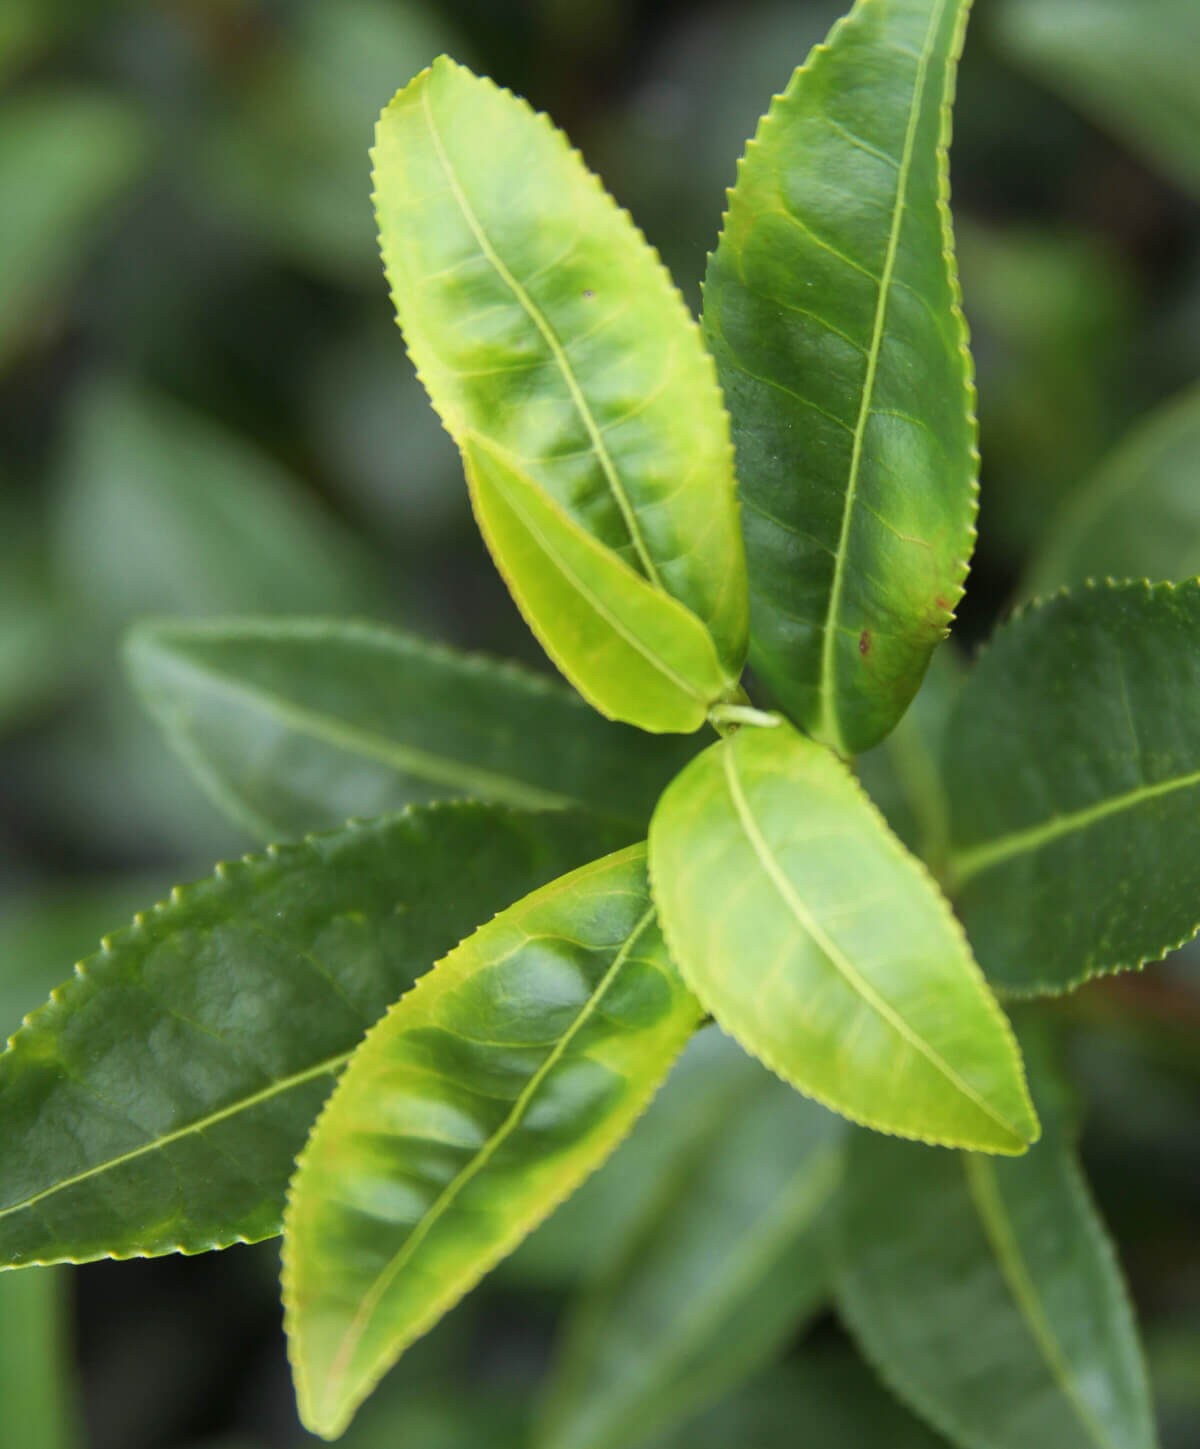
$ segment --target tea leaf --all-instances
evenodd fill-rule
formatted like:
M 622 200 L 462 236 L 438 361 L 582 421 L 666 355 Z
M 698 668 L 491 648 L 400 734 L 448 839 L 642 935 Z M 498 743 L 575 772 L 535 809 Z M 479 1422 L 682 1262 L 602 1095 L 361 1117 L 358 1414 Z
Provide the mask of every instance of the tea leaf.
M 841 1178 L 844 1123 L 787 1087 L 722 1037 L 724 1049 L 710 1068 L 723 1087 L 687 1157 L 660 1178 L 660 1188 L 615 1270 L 586 1293 L 572 1316 L 551 1384 L 540 1442 L 552 1449 L 629 1449 L 693 1416 L 771 1360 L 826 1297 L 826 1215 Z
M 530 622 L 546 621 L 543 640 L 547 651 L 568 677 L 574 677 L 573 659 L 586 658 L 587 666 L 575 682 L 589 702 L 614 719 L 635 721 L 645 730 L 694 732 L 704 724 L 711 703 L 730 690 L 732 681 L 724 676 L 711 638 L 694 614 L 667 594 L 649 584 L 612 551 L 596 541 L 539 491 L 531 479 L 476 440 L 466 445 L 467 466 L 477 518 L 496 555 L 511 592 Z M 569 638 L 559 633 L 565 620 L 570 620 Z
M 465 656 L 381 626 L 332 620 L 246 619 L 213 622 L 154 621 L 137 626 L 129 637 L 125 660 L 136 689 L 175 747 L 220 805 L 258 834 L 274 840 L 388 811 L 414 798 L 465 795 L 531 808 L 560 808 L 574 802 L 643 827 L 663 786 L 696 750 L 692 741 L 650 739 L 642 732 L 603 721 L 574 694 L 531 672 L 477 656 Z
M 938 1153 L 860 1133 L 851 1144 L 849 1176 L 838 1221 L 837 1302 L 866 1353 L 890 1385 L 938 1430 L 964 1449 L 1024 1449 L 1034 1443 L 1068 1449 L 1152 1449 L 1156 1442 L 1135 1328 L 1112 1249 L 1090 1198 L 1064 1120 L 1062 1088 L 1036 1074 L 1033 1083 L 1046 1137 L 1019 1161 L 999 1161 L 973 1154 Z
M 787 710 L 808 731 L 845 754 L 869 750 L 895 725 L 912 698 L 961 595 L 973 541 L 977 467 L 971 366 L 959 301 L 948 200 L 949 109 L 970 0 L 861 0 L 771 105 L 743 159 L 705 287 L 704 325 L 732 417 L 751 579 L 751 663 Z
M 868 1127 L 944 1144 L 1019 1154 L 1037 1133 L 1012 1032 L 981 976 L 953 914 L 920 865 L 897 841 L 838 758 L 780 721 L 776 728 L 744 727 L 698 756 L 665 791 L 650 825 L 650 857 L 655 897 L 672 954 L 689 984 L 723 1029 L 798 1089 Z
M 594 563 L 579 595 L 569 579 L 579 552 L 570 535 L 585 535 L 614 556 L 603 591 L 609 604 L 636 582 L 663 598 L 664 613 L 691 613 L 693 629 L 675 622 L 687 653 L 690 633 L 708 631 L 719 678 L 688 676 L 685 693 L 732 689 L 744 661 L 747 605 L 728 428 L 712 366 L 690 317 L 654 254 L 549 122 L 509 94 L 442 57 L 398 94 L 381 118 L 374 155 L 376 198 L 384 260 L 398 316 L 416 365 L 447 427 L 468 457 L 468 480 L 487 542 L 540 641 L 579 690 L 605 712 L 652 730 L 694 730 L 695 705 L 656 698 L 644 708 L 612 678 L 610 650 L 593 660 L 597 639 Z M 569 552 L 550 603 L 532 596 L 560 544 Z M 498 493 L 522 519 L 496 520 Z M 540 517 L 532 520 L 527 494 L 541 500 Z M 618 561 L 630 575 L 618 583 Z
M 1137 427 L 1104 463 L 1088 486 L 1075 495 L 1052 529 L 1032 569 L 1029 592 L 1045 595 L 1064 585 L 1080 585 L 1088 579 L 1127 578 L 1180 581 L 1200 574 L 1200 387 L 1193 387 L 1169 402 Z
M 948 726 L 944 769 L 951 810 L 948 881 L 979 962 L 994 985 L 1019 994 L 1065 991 L 1096 975 L 1140 966 L 1190 938 L 1200 924 L 1200 854 L 1181 844 L 1192 839 L 1200 784 L 1200 581 L 1180 585 L 1132 583 L 1087 588 L 1032 607 L 999 631 L 968 677 Z
M 298 1164 L 285 1219 L 284 1268 L 285 1318 L 302 1417 L 313 1431 L 334 1438 L 401 1351 L 429 1327 L 613 1150 L 638 1116 L 702 1015 L 665 953 L 646 882 L 644 846 L 636 846 L 575 872 L 518 902 L 456 948 L 371 1031 L 328 1103 Z
M 113 936 L 18 1031 L 0 1058 L 0 1263 L 7 1265 L 202 1251 L 278 1233 L 284 1192 L 294 1158 L 333 1080 L 372 1022 L 450 946 L 515 897 L 621 841 L 621 831 L 564 812 L 536 815 L 467 804 L 412 810 L 218 867 L 213 878 L 184 888 Z

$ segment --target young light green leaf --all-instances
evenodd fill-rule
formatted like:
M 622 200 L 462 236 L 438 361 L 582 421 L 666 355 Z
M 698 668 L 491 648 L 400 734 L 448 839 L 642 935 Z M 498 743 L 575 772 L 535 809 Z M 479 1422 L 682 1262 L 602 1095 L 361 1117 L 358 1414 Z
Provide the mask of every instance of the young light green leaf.
M 549 1449 L 630 1449 L 690 1418 L 769 1362 L 827 1296 L 826 1218 L 841 1178 L 845 1124 L 765 1071 L 724 1037 L 718 1066 L 724 1090 L 687 1158 L 661 1177 L 660 1192 L 644 1214 L 618 1266 L 577 1303 L 549 1390 L 540 1441 Z
M 0 1059 L 0 1265 L 201 1251 L 278 1233 L 284 1192 L 297 1152 L 332 1082 L 370 1024 L 448 948 L 512 899 L 622 841 L 622 831 L 570 813 L 524 814 L 479 804 L 418 808 L 219 867 L 211 879 L 182 889 L 106 941 L 15 1035 Z
M 1020 1154 L 1038 1134 L 1012 1032 L 984 981 L 949 907 L 919 864 L 893 836 L 841 760 L 781 721 L 775 728 L 743 727 L 696 758 L 666 790 L 652 819 L 649 843 L 654 892 L 669 947 L 687 982 L 724 1030 L 796 1088 L 864 1125 L 933 1143 Z
M 1002 628 L 972 671 L 948 725 L 944 770 L 951 811 L 948 884 L 987 978 L 1004 990 L 1023 994 L 1065 991 L 1098 974 L 1142 966 L 1190 938 L 1200 925 L 1200 854 L 1182 844 L 1192 839 L 1200 785 L 1200 581 L 1181 585 L 1136 583 L 1090 587 L 1033 607 Z
M 771 106 L 743 160 L 705 286 L 704 326 L 733 420 L 751 586 L 751 664 L 804 728 L 845 754 L 868 750 L 894 726 L 911 699 L 961 596 L 974 536 L 977 462 L 971 366 L 959 301 L 948 200 L 949 109 L 970 0 L 860 0 Z
M 6 101 L 0 109 L 0 194 L 10 199 L 0 237 L 0 365 L 8 361 L 47 302 L 66 284 L 97 240 L 97 231 L 145 165 L 147 140 L 142 120 L 125 102 L 108 95 L 81 90 L 32 92 Z
M 966 1449 L 1025 1449 L 1034 1444 L 1070 1449 L 1153 1449 L 1156 1441 L 1133 1319 L 1111 1246 L 1090 1198 L 1071 1143 L 1069 1098 L 1063 1087 L 1038 1070 L 1031 1074 L 1046 1137 L 1021 1160 L 1000 1162 L 977 1154 L 945 1154 L 859 1133 L 851 1146 L 849 1175 L 837 1224 L 837 1304 L 863 1348 L 892 1388 L 952 1442 Z
M 702 1016 L 667 955 L 648 893 L 644 846 L 636 846 L 576 871 L 512 906 L 453 951 L 370 1032 L 325 1109 L 298 1164 L 285 1217 L 284 1269 L 285 1318 L 302 1418 L 317 1433 L 334 1438 L 401 1351 L 429 1327 L 612 1151 L 629 1129 Z
M 696 751 L 692 740 L 661 739 L 600 719 L 578 696 L 531 672 L 476 656 L 465 656 L 381 626 L 332 620 L 248 619 L 221 621 L 154 621 L 137 626 L 127 640 L 126 665 L 146 706 L 218 803 L 254 831 L 273 840 L 388 811 L 415 797 L 464 795 L 532 808 L 561 808 L 574 802 L 643 828 L 664 785 Z
M 20 1272 L 0 1272 L 0 1402 L 6 1435 L 22 1449 L 70 1449 L 79 1442 L 74 1387 L 71 1381 L 66 1305 L 70 1283 L 65 1270 L 37 1269 Z
M 464 445 L 476 517 L 512 593 L 552 658 L 594 706 L 612 719 L 636 721 L 643 730 L 695 732 L 704 724 L 710 704 L 730 691 L 734 681 L 724 674 L 710 635 L 694 614 L 669 595 L 650 584 L 615 553 L 582 529 L 523 473 L 476 439 Z M 575 658 L 588 661 L 583 672 L 571 667 Z
M 1059 518 L 1031 570 L 1028 593 L 1045 595 L 1065 585 L 1080 585 L 1090 578 L 1139 578 L 1180 581 L 1200 574 L 1200 387 L 1193 387 L 1151 415 L 1119 446 L 1088 485 L 1074 496 Z
M 468 481 L 490 548 L 538 637 L 580 692 L 613 716 L 655 730 L 694 730 L 695 708 L 687 698 L 670 707 L 656 690 L 645 710 L 612 680 L 612 650 L 638 646 L 623 636 L 632 614 L 646 621 L 652 614 L 634 583 L 662 596 L 665 627 L 652 626 L 654 654 L 674 628 L 686 662 L 698 628 L 710 636 L 722 692 L 735 682 L 744 661 L 748 605 L 728 427 L 712 365 L 695 326 L 655 255 L 550 123 L 506 92 L 443 57 L 397 95 L 380 120 L 374 154 L 376 201 L 384 260 L 398 316 L 416 365 L 448 429 L 468 457 Z M 623 591 L 631 596 L 614 645 L 594 661 L 598 603 L 609 609 Z M 575 580 L 583 547 L 575 535 L 584 535 L 627 567 L 624 575 L 595 561 Z M 556 566 L 555 604 L 542 611 L 532 596 L 551 558 Z M 688 674 L 668 649 L 667 664 L 688 680 L 684 695 L 712 689 L 717 681 Z M 501 507 L 519 516 L 488 524 Z
M 1140 0 L 1133 7 L 1125 0 L 1009 0 L 997 10 L 997 36 L 1013 57 L 1081 107 L 1102 126 L 1120 134 L 1192 193 L 1200 196 L 1200 100 L 1195 83 L 1200 44 L 1200 14 L 1192 0 Z

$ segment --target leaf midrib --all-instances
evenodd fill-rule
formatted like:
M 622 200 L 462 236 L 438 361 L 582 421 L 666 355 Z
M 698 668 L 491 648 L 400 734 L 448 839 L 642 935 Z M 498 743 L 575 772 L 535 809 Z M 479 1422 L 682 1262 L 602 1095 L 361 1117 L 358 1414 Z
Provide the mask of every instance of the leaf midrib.
M 1082 830 L 1110 816 L 1183 789 L 1200 786 L 1200 770 L 1153 784 L 1145 784 L 1082 809 L 1053 817 L 1041 823 L 953 853 L 950 861 L 949 885 L 955 891 L 977 874 L 1018 855 L 1034 852 L 1060 838 Z
M 934 40 L 949 0 L 938 0 L 931 17 L 918 63 L 911 106 L 897 176 L 897 189 L 884 265 L 882 270 L 860 406 L 855 428 L 843 514 L 822 641 L 822 663 L 820 685 L 822 736 L 843 745 L 835 714 L 836 623 L 841 611 L 851 528 L 864 447 L 866 426 L 869 419 L 905 211 L 909 179 Z
M 1026 1262 L 997 1183 L 994 1165 L 978 1153 L 963 1153 L 962 1159 L 970 1196 L 1004 1280 L 1030 1333 L 1050 1372 L 1085 1430 L 1100 1449 L 1118 1449 L 1079 1392 L 1071 1367 L 1042 1308 L 1034 1279 Z
M 59 1180 L 52 1185 L 22 1200 L 0 1209 L 0 1219 L 29 1208 L 82 1182 L 205 1130 L 322 1075 L 335 1073 L 348 1061 L 353 1052 L 346 1051 L 325 1059 L 313 1066 L 275 1081 L 264 1088 L 214 1112 L 82 1171 L 69 1178 Z
M 631 542 L 649 583 L 658 590 L 665 591 L 641 532 L 636 513 L 563 346 L 546 317 L 495 250 L 467 197 L 443 143 L 434 118 L 427 83 L 421 90 L 422 106 L 435 152 L 453 196 L 482 253 L 509 289 L 543 338 L 557 365 L 586 430 L 597 459 L 628 531 Z
M 723 743 L 724 769 L 727 783 L 736 814 L 757 859 L 795 919 L 856 994 L 905 1042 L 928 1061 L 947 1081 L 988 1118 L 1018 1142 L 1025 1142 L 1025 1136 L 993 1108 L 980 1093 L 961 1077 L 931 1044 L 925 1041 L 871 985 L 814 918 L 798 895 L 770 849 L 750 811 L 737 769 L 733 737 Z
M 386 1292 L 460 1193 L 482 1170 L 497 1150 L 519 1126 L 532 1099 L 549 1073 L 561 1059 L 572 1042 L 592 1015 L 644 932 L 655 917 L 655 907 L 650 904 L 617 952 L 612 963 L 577 1016 L 516 1099 L 509 1114 L 475 1156 L 446 1186 L 366 1292 L 353 1318 L 346 1329 L 325 1381 L 326 1401 L 338 1389 L 374 1312 Z
M 502 495 L 505 503 L 517 517 L 550 562 L 567 580 L 588 606 L 592 608 L 624 643 L 635 651 L 685 695 L 706 707 L 711 703 L 705 693 L 673 669 L 668 662 L 655 652 L 612 611 L 552 545 L 536 522 L 531 519 L 519 500 L 492 477 L 491 486 Z M 644 588 L 648 585 L 633 570 L 629 570 L 631 584 Z M 479 435 L 469 435 L 485 450 L 495 448 Z M 563 527 L 573 529 L 579 526 L 565 514 L 561 521 Z M 682 603 L 669 595 L 665 595 L 676 607 L 690 613 Z M 628 567 L 615 553 L 612 560 L 623 567 Z M 546 498 L 546 507 L 556 508 L 554 501 Z M 514 465 L 510 463 L 513 473 L 524 477 Z M 582 535 L 588 544 L 593 541 L 586 535 Z
M 446 756 L 438 756 L 420 748 L 375 733 L 303 706 L 257 684 L 251 685 L 210 668 L 165 649 L 171 668 L 214 684 L 226 694 L 258 705 L 301 734 L 328 745 L 378 761 L 402 773 L 439 784 L 455 786 L 497 802 L 528 809 L 566 808 L 581 802 L 577 798 L 550 791 Z

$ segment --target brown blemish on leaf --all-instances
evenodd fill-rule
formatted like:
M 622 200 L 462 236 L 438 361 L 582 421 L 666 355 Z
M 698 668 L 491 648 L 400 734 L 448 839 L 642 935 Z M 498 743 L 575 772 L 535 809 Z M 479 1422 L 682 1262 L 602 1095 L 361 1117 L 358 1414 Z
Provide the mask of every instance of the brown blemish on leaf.
M 870 652 L 872 645 L 872 637 L 869 630 L 864 629 L 859 636 L 858 645 L 858 651 L 862 657 L 866 657 Z
M 943 612 L 949 612 L 950 606 L 943 596 L 939 594 L 935 599 L 935 605 Z

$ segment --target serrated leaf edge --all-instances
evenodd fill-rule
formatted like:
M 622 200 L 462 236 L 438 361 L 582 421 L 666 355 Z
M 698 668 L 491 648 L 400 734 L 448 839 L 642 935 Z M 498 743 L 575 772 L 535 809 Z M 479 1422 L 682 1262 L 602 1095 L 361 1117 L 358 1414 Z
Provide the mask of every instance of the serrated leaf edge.
M 963 927 L 925 863 L 905 848 L 856 776 L 846 769 L 860 800 L 874 817 L 894 854 L 915 869 L 932 890 L 950 932 L 963 948 L 969 975 L 979 988 L 983 1008 L 992 1016 L 1006 1041 L 1024 1102 L 1029 1109 L 1029 1118 L 1035 1134 L 1009 1153 L 995 1148 L 996 1156 L 1019 1156 L 1040 1139 L 1040 1124 L 1030 1096 L 1024 1060 L 1012 1027 L 974 956 Z M 957 1150 L 981 1150 L 974 1144 L 936 1135 L 907 1132 L 883 1120 L 852 1112 L 831 1096 L 799 1084 L 780 1063 L 775 1054 L 745 1040 L 740 1032 L 725 1024 L 695 984 L 671 938 L 671 931 L 660 911 L 660 926 L 669 952 L 686 984 L 719 1026 L 747 1052 L 795 1090 L 857 1125 L 894 1137 Z M 654 857 L 649 855 L 648 866 L 652 895 L 656 895 Z M 727 742 L 721 741 L 709 749 L 716 749 Z M 1021 1134 L 1010 1128 L 1018 1139 Z
M 680 1040 L 675 1055 L 666 1054 L 659 1075 L 650 1083 L 641 1106 L 620 1131 L 605 1138 L 607 1149 L 572 1183 L 514 1224 L 493 1249 L 483 1256 L 477 1269 L 461 1285 L 439 1297 L 369 1376 L 351 1402 L 319 1425 L 309 1411 L 304 1413 L 307 1424 L 324 1437 L 334 1438 L 342 1433 L 356 1411 L 407 1347 L 427 1332 L 462 1299 L 613 1154 L 648 1109 L 689 1037 L 699 1027 L 701 1014 L 697 1004 L 696 1022 Z M 284 1227 L 281 1255 L 281 1282 L 287 1350 L 303 1412 L 311 1409 L 316 1401 L 301 1361 L 296 1313 L 294 1243 L 287 1227 L 295 1210 L 297 1181 L 317 1132 L 333 1105 L 336 1093 L 332 1093 L 317 1117 L 288 1186 L 283 1217 Z M 568 1041 L 605 992 L 632 945 L 655 922 L 657 913 L 652 902 L 581 1012 L 562 1038 Z M 448 957 L 443 957 L 370 1028 L 359 1047 L 365 1047 L 393 1014 L 414 995 Z M 644 841 L 604 858 L 608 864 L 631 859 L 646 851 Z M 594 870 L 599 861 L 579 869 Z M 528 1087 L 514 1108 L 524 1103 Z M 540 1072 L 532 1081 L 541 1081 Z

